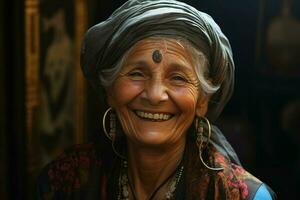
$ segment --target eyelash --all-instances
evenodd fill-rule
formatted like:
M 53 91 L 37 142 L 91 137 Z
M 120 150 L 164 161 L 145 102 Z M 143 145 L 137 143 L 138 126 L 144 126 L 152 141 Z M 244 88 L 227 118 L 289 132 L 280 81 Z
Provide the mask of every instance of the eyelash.
M 178 74 L 175 74 L 171 76 L 171 79 L 177 81 L 185 82 L 189 82 L 187 78 L 182 75 Z
M 131 80 L 136 81 L 144 81 L 146 79 L 146 75 L 143 71 L 139 70 L 133 70 L 129 72 L 128 71 L 127 75 Z
M 139 71 L 135 71 L 137 70 L 133 71 L 132 71 L 127 74 L 130 76 L 136 77 L 134 76 L 144 77 L 144 76 L 143 72 Z
M 134 70 L 129 72 L 128 71 L 127 76 L 128 76 L 136 80 L 144 80 L 146 76 L 143 71 L 138 70 Z M 189 79 L 184 76 L 185 75 L 174 73 L 176 74 L 171 74 L 170 76 L 170 80 L 173 81 L 177 82 L 178 83 L 188 83 L 190 82 Z

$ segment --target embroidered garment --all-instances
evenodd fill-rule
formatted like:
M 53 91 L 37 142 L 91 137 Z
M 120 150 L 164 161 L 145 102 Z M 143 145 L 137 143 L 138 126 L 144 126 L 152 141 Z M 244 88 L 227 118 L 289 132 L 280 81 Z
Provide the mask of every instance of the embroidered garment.
M 66 151 L 57 159 L 44 168 L 38 180 L 37 199 L 41 200 L 54 199 L 83 199 L 87 200 L 98 199 L 117 199 L 118 189 L 118 179 L 120 172 L 120 159 L 113 154 L 107 143 L 89 143 L 91 144 L 77 145 Z M 184 157 L 184 165 L 185 169 L 182 180 L 178 183 L 175 193 L 175 199 L 180 200 L 185 199 L 189 199 L 193 200 L 198 199 L 208 200 L 212 199 L 217 200 L 250 200 L 254 199 L 257 191 L 263 183 L 246 171 L 240 166 L 231 162 L 228 158 L 219 152 L 214 146 L 210 145 L 204 155 L 211 166 L 225 168 L 221 171 L 213 171 L 204 167 L 198 159 L 196 145 L 189 140 L 186 145 L 186 149 Z M 276 199 L 274 194 L 268 187 L 269 195 L 272 199 Z

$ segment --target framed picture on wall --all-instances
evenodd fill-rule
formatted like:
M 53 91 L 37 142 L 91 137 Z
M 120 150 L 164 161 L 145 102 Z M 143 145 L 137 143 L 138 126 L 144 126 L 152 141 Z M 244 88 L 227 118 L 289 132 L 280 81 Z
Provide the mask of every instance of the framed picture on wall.
M 82 38 L 87 26 L 87 8 L 85 0 L 25 0 L 25 44 L 26 76 L 26 124 L 28 167 L 29 182 L 33 184 L 35 178 L 43 166 L 48 163 L 60 154 L 66 148 L 76 143 L 80 143 L 84 141 L 85 123 L 85 112 L 86 108 L 85 97 L 85 84 L 79 64 L 80 50 L 80 46 Z

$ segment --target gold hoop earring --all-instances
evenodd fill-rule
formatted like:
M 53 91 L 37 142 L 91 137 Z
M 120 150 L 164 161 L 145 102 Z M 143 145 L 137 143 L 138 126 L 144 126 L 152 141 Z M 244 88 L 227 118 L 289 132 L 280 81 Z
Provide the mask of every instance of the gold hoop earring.
M 103 128 L 105 135 L 108 139 L 112 141 L 112 148 L 115 154 L 121 158 L 126 160 L 126 157 L 117 152 L 116 148 L 115 147 L 116 129 L 116 115 L 113 111 L 111 107 L 109 108 L 108 108 L 104 114 L 102 121 Z M 109 121 L 110 127 L 110 131 L 108 132 L 106 128 L 106 118 L 109 112 L 111 112 L 110 115 L 110 123 Z
M 211 126 L 209 120 L 205 117 L 198 117 L 195 119 L 196 137 L 196 143 L 198 147 L 199 154 L 199 158 L 202 164 L 208 169 L 215 171 L 219 171 L 225 169 L 221 167 L 216 167 L 218 168 L 208 166 L 204 161 L 202 155 L 202 150 L 206 148 L 208 145 L 210 140 L 211 134 Z M 204 141 L 203 133 L 204 131 L 203 125 L 202 124 L 204 120 L 207 125 L 207 132 L 208 132 L 207 136 L 207 140 L 205 145 L 203 145 Z
M 102 121 L 103 129 L 106 136 L 109 140 L 113 141 L 116 133 L 116 117 L 114 113 L 112 112 L 112 108 L 110 108 L 112 107 L 108 108 L 104 114 Z M 106 118 L 108 114 L 111 110 L 110 119 L 110 129 L 109 134 L 106 128 Z

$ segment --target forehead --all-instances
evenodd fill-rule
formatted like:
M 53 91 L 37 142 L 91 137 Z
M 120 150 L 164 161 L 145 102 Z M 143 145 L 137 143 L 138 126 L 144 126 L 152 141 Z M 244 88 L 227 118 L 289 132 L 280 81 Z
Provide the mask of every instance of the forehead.
M 184 62 L 187 64 L 191 65 L 192 63 L 192 59 L 191 54 L 186 45 L 178 40 L 169 38 L 148 38 L 140 41 L 135 44 L 131 49 L 128 55 L 126 61 L 130 61 L 138 59 L 142 59 L 148 61 L 152 61 L 152 55 L 155 50 L 159 50 L 161 53 L 163 58 L 162 59 L 162 63 L 171 62 Z

